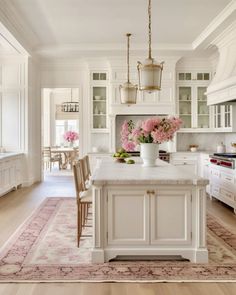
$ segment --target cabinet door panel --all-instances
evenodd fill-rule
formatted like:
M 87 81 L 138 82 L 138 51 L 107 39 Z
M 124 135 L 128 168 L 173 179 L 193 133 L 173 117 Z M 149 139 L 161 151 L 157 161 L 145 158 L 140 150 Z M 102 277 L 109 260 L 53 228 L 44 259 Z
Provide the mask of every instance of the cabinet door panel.
M 113 190 L 108 192 L 108 244 L 133 244 L 138 243 L 145 244 L 149 243 L 149 220 L 148 216 L 149 204 L 149 199 L 145 192 L 135 191 L 130 192 L 119 190 Z
M 191 244 L 191 192 L 171 190 L 159 190 L 156 194 L 151 197 L 151 243 L 154 244 L 176 245 L 177 244 Z
M 20 113 L 21 97 L 19 92 L 17 91 L 10 91 L 12 92 L 7 92 L 3 93 L 2 98 L 2 146 L 3 146 L 10 150 L 16 150 L 20 149 Z

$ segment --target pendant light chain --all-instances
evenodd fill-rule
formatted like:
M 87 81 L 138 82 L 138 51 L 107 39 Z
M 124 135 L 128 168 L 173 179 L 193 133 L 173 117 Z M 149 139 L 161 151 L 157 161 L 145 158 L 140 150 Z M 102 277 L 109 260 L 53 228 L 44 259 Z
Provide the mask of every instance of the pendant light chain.
M 149 27 L 148 25 L 149 33 L 149 59 L 152 59 L 151 54 L 151 0 L 149 0 L 148 10 L 149 22 Z
M 129 33 L 126 34 L 127 38 L 127 80 L 129 84 L 130 80 L 130 69 L 129 58 L 130 42 L 130 38 L 131 34 Z

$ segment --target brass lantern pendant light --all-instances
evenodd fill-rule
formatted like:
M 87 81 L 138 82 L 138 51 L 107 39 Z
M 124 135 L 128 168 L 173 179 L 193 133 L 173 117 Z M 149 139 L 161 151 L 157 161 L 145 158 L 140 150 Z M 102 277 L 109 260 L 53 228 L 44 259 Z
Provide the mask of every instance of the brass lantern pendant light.
M 149 54 L 148 58 L 143 62 L 145 63 L 138 62 L 137 69 L 138 67 L 139 86 L 139 90 L 142 91 L 146 91 L 150 92 L 157 91 L 161 90 L 161 84 L 163 65 L 164 62 L 159 63 L 155 61 L 152 57 L 151 50 L 151 0 L 148 0 L 148 9 L 149 23 L 148 27 L 149 35 Z
M 137 85 L 132 84 L 130 81 L 130 73 L 129 56 L 130 42 L 130 38 L 131 34 L 129 33 L 126 34 L 127 38 L 127 82 L 125 82 L 122 86 L 121 84 L 119 88 L 120 90 L 120 95 L 121 103 L 124 104 L 134 104 L 136 103 L 137 93 Z

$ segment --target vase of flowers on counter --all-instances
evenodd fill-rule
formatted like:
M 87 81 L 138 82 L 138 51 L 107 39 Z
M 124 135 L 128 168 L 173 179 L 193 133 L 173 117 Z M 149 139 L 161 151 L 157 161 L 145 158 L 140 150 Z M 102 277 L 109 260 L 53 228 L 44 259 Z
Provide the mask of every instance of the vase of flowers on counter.
M 74 142 L 79 139 L 79 134 L 77 132 L 73 131 L 67 131 L 63 136 L 66 141 L 68 142 L 70 147 L 73 147 L 74 146 Z
M 144 167 L 150 167 L 155 166 L 155 162 L 159 155 L 159 144 L 172 140 L 176 132 L 180 127 L 182 123 L 182 120 L 176 117 L 166 117 L 162 118 L 158 117 L 153 117 L 147 119 L 143 121 L 139 121 L 136 125 L 131 121 L 124 121 L 121 131 L 121 137 L 122 147 L 127 151 L 135 151 L 140 144 L 140 157 L 142 158 Z

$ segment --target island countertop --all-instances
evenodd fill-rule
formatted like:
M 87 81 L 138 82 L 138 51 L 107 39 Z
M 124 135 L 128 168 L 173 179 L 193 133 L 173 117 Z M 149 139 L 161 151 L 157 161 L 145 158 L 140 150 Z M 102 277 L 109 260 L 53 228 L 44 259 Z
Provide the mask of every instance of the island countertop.
M 209 181 L 196 175 L 191 175 L 180 168 L 165 162 L 158 159 L 156 161 L 156 167 L 142 167 L 142 163 L 141 159 L 135 157 L 135 164 L 118 163 L 111 159 L 108 158 L 101 161 L 100 165 L 96 168 L 92 176 L 91 180 L 93 185 L 122 184 L 145 184 L 153 185 L 160 184 L 167 185 L 165 184 L 176 185 L 207 185 Z

